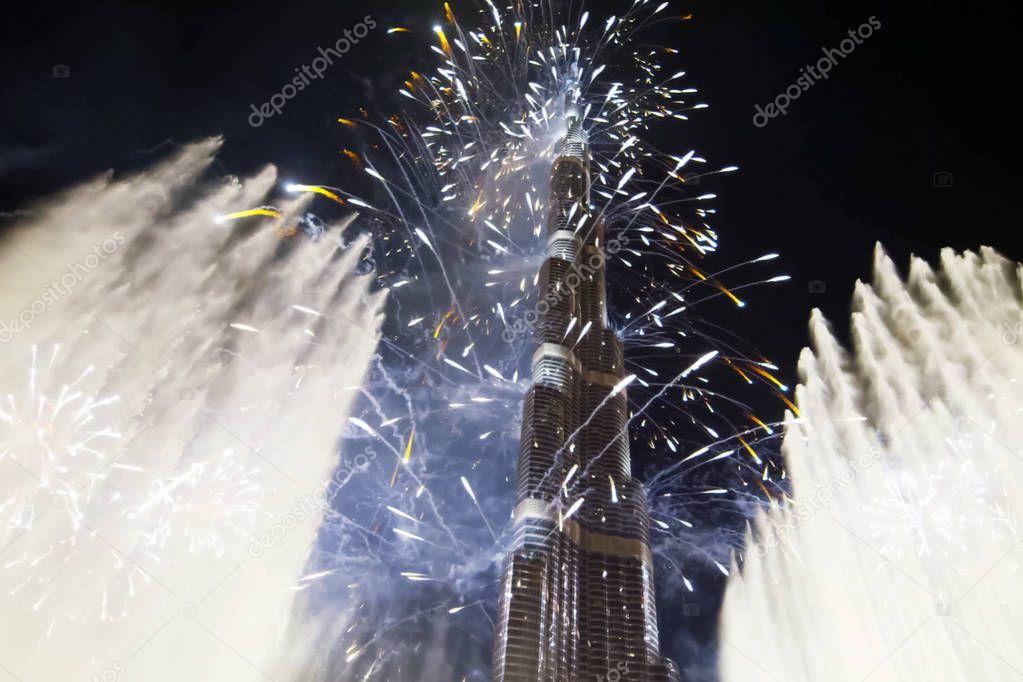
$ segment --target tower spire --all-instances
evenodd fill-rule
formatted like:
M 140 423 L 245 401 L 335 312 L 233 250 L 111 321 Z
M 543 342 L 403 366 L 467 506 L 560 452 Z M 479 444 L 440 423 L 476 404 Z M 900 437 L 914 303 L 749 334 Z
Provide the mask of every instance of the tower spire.
M 494 682 L 576 682 L 617 679 L 632 682 L 679 682 L 676 665 L 659 654 L 647 501 L 642 485 L 632 477 L 627 428 L 627 400 L 624 390 L 614 391 L 624 377 L 622 340 L 607 327 L 603 220 L 589 211 L 590 149 L 579 108 L 578 92 L 570 82 L 565 103 L 567 129 L 552 167 L 547 225 L 546 259 L 540 273 L 531 386 L 524 397 L 512 546 L 505 559 L 494 653 Z M 567 338 L 570 329 L 586 333 L 576 343 Z

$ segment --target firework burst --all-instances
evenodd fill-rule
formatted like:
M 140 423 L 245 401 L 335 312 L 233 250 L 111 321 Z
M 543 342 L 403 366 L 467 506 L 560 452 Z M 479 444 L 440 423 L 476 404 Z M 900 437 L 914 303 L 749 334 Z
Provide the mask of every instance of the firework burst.
M 681 26 L 692 17 L 665 4 L 638 0 L 622 15 L 602 18 L 544 0 L 505 8 L 486 1 L 469 22 L 444 3 L 443 21 L 427 29 L 393 27 L 389 39 L 407 44 L 424 37 L 437 65 L 410 70 L 397 94 L 408 108 L 383 117 L 362 109 L 338 113 L 353 176 L 345 186 L 288 183 L 286 192 L 314 194 L 361 215 L 354 224 L 373 236 L 371 262 L 379 285 L 391 294 L 382 352 L 348 437 L 349 446 L 383 445 L 389 454 L 374 461 L 371 474 L 336 498 L 315 568 L 353 575 L 373 564 L 383 580 L 399 577 L 431 589 L 432 598 L 464 617 L 490 583 L 481 577 L 493 565 L 497 519 L 507 514 L 518 435 L 518 416 L 536 312 L 547 302 L 536 300 L 551 163 L 571 117 L 580 120 L 587 133 L 593 172 L 591 215 L 560 215 L 567 229 L 577 232 L 604 224 L 611 325 L 626 342 L 633 451 L 650 471 L 652 510 L 664 550 L 677 565 L 697 560 L 722 574 L 742 539 L 742 523 L 759 504 L 785 490 L 785 473 L 774 447 L 775 425 L 756 416 L 739 391 L 762 386 L 791 407 L 775 365 L 701 317 L 717 303 L 743 308 L 743 289 L 787 280 L 786 275 L 742 275 L 775 259 L 772 253 L 737 264 L 716 265 L 720 237 L 713 225 L 714 176 L 738 170 L 734 165 L 712 165 L 694 149 L 661 151 L 652 140 L 671 138 L 670 128 L 706 106 L 677 63 L 677 48 L 645 46 L 637 36 L 660 26 Z M 360 652 L 359 661 L 379 673 L 388 652 L 379 627 L 351 632 L 345 644 Z M 390 589 L 361 579 L 358 604 Z M 693 510 L 702 506 L 729 516 L 723 536 L 707 539 L 722 518 Z M 589 326 L 571 324 L 565 342 L 578 343 L 590 332 Z M 692 592 L 696 579 L 679 570 L 680 582 Z
M 126 512 L 126 518 L 131 521 L 145 519 L 141 527 L 148 529 L 143 536 L 150 552 L 159 552 L 177 537 L 186 543 L 190 554 L 210 550 L 217 558 L 224 554 L 226 546 L 236 543 L 251 532 L 251 525 L 260 507 L 262 470 L 251 463 L 251 457 L 230 448 L 224 448 L 216 455 L 191 459 L 186 457 L 177 463 L 174 471 L 153 481 L 143 503 Z
M 77 605 L 67 609 L 70 621 L 115 620 L 126 617 L 128 603 L 148 577 L 121 554 L 96 542 L 89 524 L 95 510 L 116 502 L 117 494 L 105 485 L 107 466 L 120 448 L 122 434 L 108 424 L 116 423 L 117 396 L 102 396 L 95 391 L 96 370 L 89 366 L 67 384 L 62 379 L 70 361 L 62 356 L 59 344 L 43 348 L 33 346 L 25 381 L 17 392 L 6 395 L 0 411 L 0 445 L 8 472 L 3 478 L 4 498 L 2 505 L 5 558 L 1 581 L 9 598 L 23 600 L 37 614 L 51 601 Z M 82 579 L 102 582 L 91 598 L 66 594 L 68 565 L 86 565 Z M 47 526 L 50 544 L 19 546 L 16 541 L 38 524 Z M 115 463 L 111 469 L 123 469 Z
M 101 422 L 104 411 L 117 403 L 118 397 L 94 395 L 88 386 L 93 367 L 86 368 L 71 383 L 63 383 L 54 368 L 60 364 L 60 345 L 42 351 L 33 345 L 26 379 L 19 392 L 6 394 L 0 407 L 0 450 L 10 474 L 3 477 L 6 490 L 0 511 L 6 517 L 5 531 L 14 533 L 29 527 L 39 514 L 57 504 L 71 510 L 80 510 L 93 493 L 98 472 L 113 453 L 121 438 L 120 433 Z

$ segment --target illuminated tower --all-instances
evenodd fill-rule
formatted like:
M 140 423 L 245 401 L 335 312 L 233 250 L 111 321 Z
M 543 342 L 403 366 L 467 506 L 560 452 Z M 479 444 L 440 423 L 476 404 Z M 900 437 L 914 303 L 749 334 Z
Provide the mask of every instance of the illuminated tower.
M 569 127 L 552 167 L 545 261 L 540 272 L 531 387 L 524 398 L 513 541 L 504 566 L 494 653 L 494 682 L 675 682 L 680 678 L 675 664 L 659 654 L 647 501 L 642 485 L 632 478 L 627 429 L 627 401 L 623 385 L 623 345 L 615 333 L 607 328 L 603 223 L 589 211 L 589 142 L 577 115 L 569 114 Z

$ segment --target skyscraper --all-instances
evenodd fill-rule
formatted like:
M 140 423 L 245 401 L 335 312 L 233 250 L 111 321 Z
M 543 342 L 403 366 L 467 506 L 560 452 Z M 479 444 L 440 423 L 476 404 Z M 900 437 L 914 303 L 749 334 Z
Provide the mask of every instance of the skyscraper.
M 674 663 L 659 654 L 648 509 L 644 488 L 631 475 L 621 338 L 607 328 L 605 274 L 606 245 L 602 221 L 589 210 L 590 171 L 588 139 L 577 114 L 568 114 L 568 130 L 552 167 L 545 260 L 540 272 L 535 336 L 538 344 L 532 359 L 532 385 L 524 398 L 513 541 L 504 566 L 494 654 L 494 682 L 677 682 L 680 676 Z

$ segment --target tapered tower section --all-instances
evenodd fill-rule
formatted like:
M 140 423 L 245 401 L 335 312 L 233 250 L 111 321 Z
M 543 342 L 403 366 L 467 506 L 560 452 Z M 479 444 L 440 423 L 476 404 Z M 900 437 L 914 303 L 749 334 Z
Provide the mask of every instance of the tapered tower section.
M 535 351 L 532 360 L 532 385 L 524 398 L 513 541 L 504 566 L 494 653 L 494 682 L 590 682 L 596 680 L 621 680 L 631 682 L 679 682 L 675 664 L 659 655 L 648 510 L 644 489 L 631 475 L 625 390 L 615 391 L 623 377 L 623 342 L 607 326 L 603 223 L 589 211 L 590 168 L 587 136 L 577 116 L 569 116 L 569 127 L 552 167 L 545 260 L 540 272 Z

